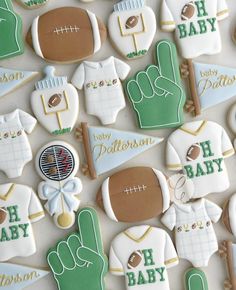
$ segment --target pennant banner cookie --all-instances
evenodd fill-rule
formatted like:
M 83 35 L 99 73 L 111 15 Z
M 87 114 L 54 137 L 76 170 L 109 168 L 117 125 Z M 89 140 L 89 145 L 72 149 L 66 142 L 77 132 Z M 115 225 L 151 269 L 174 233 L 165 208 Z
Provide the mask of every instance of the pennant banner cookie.
M 23 289 L 49 274 L 49 271 L 42 270 L 31 267 L 27 267 L 25 266 L 8 263 L 1 263 L 0 266 L 0 286 L 1 290 L 19 290 Z
M 134 157 L 158 144 L 163 141 L 163 138 L 154 137 L 146 135 L 136 133 L 132 132 L 127 132 L 113 129 L 109 128 L 99 127 L 88 127 L 86 123 L 82 123 L 81 127 L 77 129 L 76 135 L 80 141 L 83 141 L 86 157 L 88 165 L 83 168 L 84 173 L 89 174 L 91 178 L 95 179 L 98 176 L 115 168 L 129 160 Z
M 191 100 L 188 100 L 186 104 L 186 110 L 189 112 L 193 112 L 196 116 L 201 114 L 201 111 L 214 106 L 230 99 L 236 95 L 236 68 L 229 68 L 229 67 L 212 64 L 198 63 L 191 60 L 187 60 L 187 64 L 183 64 L 181 67 L 182 76 L 185 78 L 188 78 L 191 92 Z

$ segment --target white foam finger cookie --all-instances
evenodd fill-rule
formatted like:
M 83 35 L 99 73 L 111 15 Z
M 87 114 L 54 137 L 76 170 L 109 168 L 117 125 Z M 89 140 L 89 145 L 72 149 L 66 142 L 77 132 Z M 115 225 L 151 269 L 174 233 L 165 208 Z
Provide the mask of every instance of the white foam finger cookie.
M 58 135 L 71 132 L 77 119 L 78 114 L 79 110 L 79 97 L 77 91 L 73 85 L 69 84 L 65 76 L 60 77 L 54 75 L 55 71 L 55 68 L 51 66 L 47 66 L 45 70 L 46 77 L 35 84 L 36 90 L 32 93 L 31 98 L 31 106 L 35 116 L 38 120 L 51 134 Z

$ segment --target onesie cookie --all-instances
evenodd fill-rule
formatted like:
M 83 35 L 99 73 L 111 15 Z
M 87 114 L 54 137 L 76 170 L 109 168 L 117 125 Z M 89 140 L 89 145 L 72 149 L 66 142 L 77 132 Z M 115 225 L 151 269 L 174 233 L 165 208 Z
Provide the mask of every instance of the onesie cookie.
M 185 259 L 192 263 L 193 266 L 197 268 L 202 267 L 207 267 L 210 258 L 214 253 L 218 251 L 218 244 L 216 235 L 212 224 L 218 222 L 222 213 L 222 209 L 217 205 L 205 199 L 201 199 L 187 204 L 173 204 L 164 215 L 161 220 L 166 227 L 171 230 L 175 229 L 175 238 L 177 251 L 179 258 Z
M 219 53 L 222 47 L 219 26 L 219 21 L 225 19 L 229 14 L 228 8 L 225 0 L 214 1 L 208 0 L 200 0 L 196 1 L 186 0 L 178 2 L 170 0 L 162 0 L 161 9 L 161 29 L 168 32 L 175 32 L 175 37 L 179 47 L 182 56 L 187 59 L 192 59 L 204 54 L 210 55 Z
M 35 164 L 37 172 L 44 181 L 38 185 L 38 192 L 40 199 L 47 200 L 45 207 L 48 212 L 53 218 L 56 225 L 62 229 L 68 229 L 74 224 L 75 218 L 75 213 L 78 209 L 81 201 L 76 197 L 82 190 L 82 184 L 79 178 L 75 177 L 76 174 L 79 168 L 79 156 L 73 147 L 67 143 L 62 141 L 53 141 L 43 146 L 38 152 L 35 158 Z
M 114 5 L 114 10 L 110 16 L 108 21 L 108 25 L 109 35 L 113 43 L 122 56 L 128 59 L 132 59 L 146 55 L 151 45 L 155 35 L 156 31 L 156 19 L 154 11 L 149 7 L 145 5 L 145 0 L 123 0 Z
M 105 256 L 103 246 L 97 212 L 92 208 L 83 208 L 79 213 L 77 219 L 78 227 L 78 231 L 70 235 L 64 240 L 58 242 L 55 248 L 50 249 L 47 255 L 48 266 L 50 267 L 59 290 L 73 290 L 79 285 L 79 290 L 89 290 L 87 289 L 101 290 L 105 289 L 104 277 L 108 271 L 108 266 L 107 257 Z
M 167 271 L 167 269 L 178 265 L 179 260 L 175 248 L 169 235 L 162 229 L 144 225 L 132 227 L 121 233 L 112 241 L 110 250 L 109 261 L 109 269 L 112 275 L 125 276 L 126 289 L 129 290 L 133 289 L 136 290 L 140 289 L 147 290 L 161 289 L 166 290 L 170 290 Z
M 114 129 L 110 128 L 98 127 L 88 127 L 86 123 L 82 123 L 80 127 L 76 129 L 76 135 L 79 141 L 83 142 L 87 165 L 84 165 L 82 169 L 85 175 L 89 175 L 93 179 L 97 178 L 98 176 L 111 170 L 117 167 L 136 156 L 158 144 L 163 141 L 163 138 L 154 137 L 146 135 L 136 133 L 132 132 L 127 132 Z
M 46 76 L 45 78 L 37 82 L 35 85 L 36 90 L 32 93 L 31 98 L 31 106 L 34 113 L 37 119 L 51 134 L 58 135 L 71 132 L 76 122 L 79 110 L 79 97 L 76 89 L 72 85 L 68 83 L 67 79 L 68 78 L 64 76 L 60 77 L 55 75 L 55 68 L 51 66 L 47 66 L 44 71 Z
M 29 286 L 48 275 L 50 272 L 48 271 L 39 269 L 32 267 L 9 263 L 1 263 L 0 275 L 1 277 L 1 289 L 4 290 L 19 290 L 24 289 Z
M 79 89 L 84 89 L 85 95 L 86 109 L 88 114 L 98 117 L 103 125 L 107 125 L 115 123 L 118 114 L 125 106 L 125 100 L 121 80 L 124 80 L 127 76 L 130 70 L 130 66 L 118 59 L 114 57 L 109 57 L 109 58 L 99 62 L 90 62 L 86 61 L 81 64 L 77 69 L 73 76 L 72 81 L 73 85 Z
M 49 1 L 47 0 L 17 0 L 18 3 L 22 6 L 27 9 L 34 9 L 39 8 L 44 5 Z
M 24 53 L 24 43 L 22 37 L 22 21 L 21 17 L 17 14 L 15 12 L 13 9 L 12 1 L 10 0 L 2 0 L 0 4 L 0 38 L 5 40 L 0 42 L 0 60 L 13 57 Z
M 176 50 L 174 43 L 173 43 L 168 40 L 163 40 L 158 42 L 155 48 L 157 65 L 149 65 L 146 70 L 138 72 L 135 76 L 127 81 L 126 86 L 126 92 L 136 113 L 140 129 L 160 129 L 180 126 L 183 122 L 183 109 L 186 97 L 182 87 Z
M 28 162 L 32 160 L 32 153 L 30 144 L 27 135 L 31 133 L 36 125 L 37 121 L 29 114 L 19 109 L 17 109 L 10 113 L 4 115 L 0 115 L 0 170 L 6 174 L 8 178 L 16 178 L 21 176 L 24 167 Z
M 20 70 L 16 69 L 9 69 L 1 67 L 0 68 L 0 97 L 4 96 L 12 92 L 32 79 L 38 75 L 38 72 Z
M 191 60 L 187 60 L 186 62 L 181 65 L 181 69 L 182 77 L 188 79 L 191 95 L 191 99 L 187 100 L 185 108 L 188 112 L 192 112 L 195 116 L 200 115 L 202 111 L 209 108 L 226 101 L 230 99 L 236 95 L 236 81 L 235 79 L 236 69 L 234 68 L 212 64 L 199 63 Z
M 236 194 L 233 194 L 230 198 L 225 204 L 222 216 L 222 220 L 224 224 L 228 231 L 236 237 Z
M 33 233 L 32 224 L 33 223 L 38 221 L 44 217 L 44 212 L 39 200 L 33 190 L 29 187 L 25 185 L 10 183 L 0 185 L 0 205 L 1 211 L 5 215 L 1 214 L 0 223 L 0 243 L 1 247 L 0 256 L 0 262 L 6 261 L 15 257 L 26 257 L 32 255 L 36 252 L 36 246 Z
M 190 268 L 185 274 L 184 280 L 185 282 L 185 289 L 188 290 L 192 290 L 196 289 L 201 290 L 208 290 L 208 284 L 207 279 L 205 274 L 202 270 L 194 268 Z
M 147 167 L 132 167 L 134 168 L 129 168 L 116 173 L 109 178 L 105 179 L 97 195 L 97 203 L 105 212 L 109 218 L 117 222 L 119 221 L 124 222 L 137 222 L 153 218 L 158 216 L 169 208 L 170 200 L 169 191 L 166 177 L 163 173 L 155 169 Z
M 166 155 L 166 162 L 168 170 L 176 171 L 183 170 L 187 177 L 193 181 L 194 187 L 194 193 L 193 198 L 199 198 L 211 193 L 223 192 L 229 188 L 229 179 L 224 159 L 234 155 L 234 149 L 227 133 L 220 125 L 214 122 L 203 120 L 191 122 L 185 124 L 170 135 L 167 142 Z
M 37 55 L 47 61 L 58 63 L 74 63 L 87 58 L 99 51 L 104 41 L 106 40 L 107 34 L 106 28 L 103 22 L 96 17 L 92 12 L 76 7 L 62 7 L 50 11 L 34 19 L 26 37 L 26 41 L 34 50 Z

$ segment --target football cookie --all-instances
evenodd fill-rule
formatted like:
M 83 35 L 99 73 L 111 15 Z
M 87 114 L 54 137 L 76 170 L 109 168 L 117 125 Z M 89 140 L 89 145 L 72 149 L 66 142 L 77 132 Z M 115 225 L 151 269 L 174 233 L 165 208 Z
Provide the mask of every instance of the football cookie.
M 207 279 L 205 274 L 202 270 L 194 268 L 191 268 L 186 272 L 184 277 L 185 285 L 185 289 L 188 290 L 208 290 L 208 284 Z
M 156 19 L 155 14 L 151 8 L 145 5 L 145 0 L 124 0 L 114 5 L 114 11 L 110 16 L 108 22 L 108 28 L 110 37 L 113 43 L 122 56 L 128 59 L 132 59 L 144 56 L 148 51 L 151 45 L 156 32 Z
M 76 89 L 73 85 L 69 84 L 65 76 L 60 77 L 55 75 L 55 68 L 51 66 L 47 66 L 44 71 L 46 75 L 44 79 L 37 82 L 35 85 L 36 90 L 32 93 L 31 98 L 31 106 L 34 113 L 37 119 L 51 134 L 58 135 L 71 132 L 74 126 L 78 116 L 79 108 L 79 97 Z
M 130 66 L 118 59 L 112 56 L 102 61 L 98 62 L 90 62 L 86 61 L 79 66 L 74 74 L 72 79 L 72 83 L 79 89 L 84 89 L 85 94 L 86 110 L 88 114 L 97 116 L 99 118 L 103 125 L 107 125 L 115 123 L 118 114 L 125 106 L 125 100 L 121 80 L 124 80 L 127 76 L 130 70 Z
M 48 12 L 34 19 L 33 23 L 27 34 L 26 39 L 27 43 L 32 47 L 37 55 L 46 60 L 57 63 L 73 63 L 85 59 L 99 51 L 107 36 L 107 32 L 104 23 L 100 20 L 92 13 L 90 11 L 75 7 L 62 7 Z
M 24 53 L 24 42 L 22 38 L 22 20 L 20 16 L 14 12 L 12 2 L 11 0 L 2 0 L 0 3 L 0 38 L 5 40 L 0 42 L 0 60 L 13 57 Z
M 18 3 L 25 8 L 29 9 L 33 9 L 38 8 L 46 4 L 49 0 L 17 0 Z
M 136 156 L 145 151 L 153 147 L 163 141 L 163 138 L 154 137 L 136 133 L 132 132 L 128 132 L 116 130 L 116 129 L 100 127 L 88 127 L 86 123 L 82 123 L 81 127 L 77 128 L 76 132 L 76 136 L 80 142 L 83 142 L 87 165 L 82 166 L 82 170 L 85 175 L 89 175 L 93 179 L 97 178 L 98 176 L 111 170 L 115 168 Z
M 77 196 L 82 190 L 82 184 L 79 178 L 75 177 L 76 174 L 79 168 L 79 156 L 73 147 L 66 142 L 58 141 L 53 141 L 42 147 L 38 152 L 35 158 L 35 164 L 37 172 L 44 181 L 38 185 L 38 192 L 39 196 L 42 200 L 46 200 L 45 208 L 53 218 L 56 225 L 62 229 L 68 229 L 74 224 L 75 218 L 75 212 L 79 209 L 80 201 Z
M 147 167 L 132 167 L 134 168 L 129 168 L 116 173 L 104 181 L 97 195 L 97 203 L 105 212 L 109 218 L 117 222 L 137 222 L 153 218 L 158 216 L 169 208 L 170 200 L 168 185 L 166 178 L 163 173 L 155 169 Z
M 236 194 L 233 194 L 230 198 L 225 204 L 222 216 L 222 220 L 224 224 L 228 231 L 234 235 L 236 238 Z

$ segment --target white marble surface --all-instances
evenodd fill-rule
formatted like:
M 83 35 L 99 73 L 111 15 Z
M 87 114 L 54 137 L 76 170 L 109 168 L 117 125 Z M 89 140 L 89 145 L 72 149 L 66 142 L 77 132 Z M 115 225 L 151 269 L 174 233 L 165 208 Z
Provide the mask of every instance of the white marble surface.
M 63 231 L 56 228 L 48 215 L 45 219 L 33 225 L 38 250 L 36 254 L 28 258 L 17 258 L 12 261 L 33 266 L 46 266 L 46 261 L 45 257 L 47 250 L 55 244 L 57 240 L 67 236 L 69 232 L 73 231 L 76 227 L 68 231 Z M 98 0 L 89 4 L 85 4 L 77 0 L 50 0 L 48 5 L 40 9 L 32 11 L 25 10 L 14 3 L 15 8 L 23 18 L 24 24 L 24 34 L 27 30 L 34 17 L 53 8 L 70 5 L 71 6 L 78 6 L 89 9 L 106 22 L 109 14 L 111 13 L 113 4 L 117 1 L 105 0 Z M 236 5 L 234 0 L 228 0 L 228 4 L 230 9 L 231 14 L 229 18 L 220 23 L 220 28 L 222 32 L 223 44 L 223 49 L 221 54 L 213 56 L 207 56 L 199 58 L 199 60 L 214 63 L 236 67 L 236 47 L 231 40 L 231 32 L 235 25 Z M 32 113 L 29 100 L 31 92 L 34 88 L 34 82 L 31 82 L 20 89 L 8 95 L 1 99 L 0 114 L 4 114 L 13 110 L 17 107 Z M 165 141 L 163 143 L 132 160 L 119 169 L 131 166 L 145 165 L 157 168 L 168 174 L 164 165 L 164 157 Z M 5 67 L 42 71 L 46 63 L 35 55 L 27 45 L 26 50 L 24 55 L 5 61 L 1 61 L 0 65 Z M 219 290 L 223 290 L 223 282 L 227 275 L 226 271 L 225 264 L 216 253 L 210 260 L 209 267 L 205 269 L 209 284 L 209 289 Z M 127 228 L 132 225 L 121 223 L 118 224 L 111 221 L 98 209 L 106 254 L 108 251 L 110 242 L 119 232 Z M 234 98 L 230 101 L 208 110 L 200 117 L 215 121 L 225 127 L 233 141 L 234 137 L 227 126 L 226 117 L 227 111 L 234 102 Z M 82 205 L 95 205 L 95 197 L 98 189 L 106 175 L 99 178 L 95 181 L 91 181 L 83 176 L 80 172 L 78 175 L 83 181 L 84 189 L 81 195 Z M 231 188 L 225 193 L 208 195 L 210 199 L 222 206 L 228 197 L 236 191 L 236 180 L 234 177 L 236 170 L 236 156 L 226 160 L 231 182 Z M 191 266 L 189 262 L 182 260 L 178 266 L 168 271 L 172 290 L 181 290 L 184 288 L 183 281 L 184 272 Z M 120 129 L 138 131 L 136 124 L 136 118 L 129 103 L 126 108 L 118 116 L 117 122 L 114 127 Z M 54 137 L 49 135 L 39 124 L 36 129 L 29 137 L 34 153 L 44 144 L 55 139 Z M 22 177 L 13 181 L 19 183 L 28 184 L 36 190 L 40 180 L 34 168 L 34 162 L 30 162 L 25 168 Z M 153 62 L 153 45 L 149 54 L 141 59 L 131 61 L 130 64 L 132 68 L 131 75 Z M 57 289 L 56 284 L 50 275 L 43 279 L 28 288 L 31 290 L 52 290 Z M 109 274 L 106 277 L 106 290 L 125 290 L 124 279 L 114 277 Z M 111 55 L 119 56 L 113 48 L 108 39 L 102 49 L 91 59 L 96 60 L 101 60 Z M 99 124 L 98 120 L 94 117 L 86 115 L 84 107 L 84 96 L 80 91 L 80 113 L 78 121 L 88 121 L 90 125 L 95 125 Z M 67 75 L 71 77 L 77 65 L 56 65 L 58 75 Z M 215 227 L 219 241 L 225 239 L 232 239 L 232 237 L 226 230 L 220 221 Z M 81 162 L 84 160 L 82 149 L 72 134 L 58 137 L 58 139 L 66 140 L 72 144 L 79 150 Z M 159 17 L 160 0 L 147 0 L 147 4 L 151 6 L 156 13 L 158 23 Z M 149 132 L 155 136 L 161 136 L 166 137 L 171 133 L 171 129 Z M 158 28 L 155 38 L 155 41 L 165 38 L 172 38 L 171 34 L 162 33 Z M 145 222 L 151 225 L 162 227 L 158 218 Z M 1 183 L 7 182 L 7 179 L 2 172 L 0 178 Z M 186 120 L 190 120 L 191 116 L 186 116 Z

